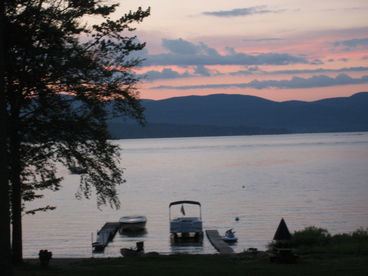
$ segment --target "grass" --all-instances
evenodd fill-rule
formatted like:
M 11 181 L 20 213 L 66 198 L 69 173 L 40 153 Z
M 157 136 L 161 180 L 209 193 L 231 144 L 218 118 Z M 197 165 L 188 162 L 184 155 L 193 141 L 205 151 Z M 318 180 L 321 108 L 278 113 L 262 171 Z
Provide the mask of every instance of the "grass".
M 368 275 L 368 255 L 351 255 L 319 253 L 311 253 L 302 255 L 299 263 L 295 264 L 278 264 L 270 263 L 265 253 L 260 253 L 256 256 L 245 253 L 230 256 L 220 255 L 183 255 L 161 256 L 121 258 L 91 259 L 77 259 L 72 262 L 57 262 L 57 260 L 51 261 L 49 267 L 43 268 L 36 262 L 26 263 L 16 268 L 15 276 L 47 276 L 51 275 L 84 276 L 104 275 L 113 276 L 127 276 L 131 275 L 138 276 L 152 275 L 169 276 L 200 275 L 206 276 L 227 275 L 329 275 Z
M 30 260 L 15 269 L 14 276 L 57 276 L 61 275 L 74 276 L 119 276 L 144 276 L 148 275 L 171 276 L 199 275 L 204 276 L 245 275 L 249 276 L 256 275 L 296 275 L 301 276 L 308 275 L 331 275 L 335 276 L 368 275 L 368 229 L 359 229 L 349 234 L 330 235 L 327 230 L 315 227 L 308 227 L 303 230 L 294 233 L 290 242 L 282 244 L 295 249 L 300 258 L 297 264 L 281 264 L 271 263 L 268 255 L 264 252 L 253 253 L 247 252 L 231 255 L 166 255 L 123 258 L 87 259 L 62 260 L 62 259 L 51 260 L 49 267 L 40 267 L 38 260 Z M 276 245 L 271 243 L 270 247 Z

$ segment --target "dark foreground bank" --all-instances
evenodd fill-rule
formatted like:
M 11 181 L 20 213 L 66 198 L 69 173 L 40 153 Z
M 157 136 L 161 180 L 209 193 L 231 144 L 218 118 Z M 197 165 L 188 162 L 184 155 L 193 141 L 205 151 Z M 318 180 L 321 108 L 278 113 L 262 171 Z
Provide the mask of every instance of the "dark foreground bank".
M 361 228 L 351 233 L 331 235 L 326 229 L 311 226 L 299 231 L 295 231 L 290 240 L 273 242 L 269 244 L 269 250 L 265 252 L 254 249 L 249 249 L 240 254 L 220 255 L 161 255 L 149 253 L 142 256 L 120 258 L 52 259 L 48 266 L 41 266 L 38 259 L 26 260 L 23 265 L 16 267 L 15 276 L 31 275 L 50 276 L 54 275 L 83 276 L 104 275 L 112 276 L 116 275 L 133 276 L 155 275 L 164 276 L 199 275 L 203 276 L 230 275 L 296 275 L 300 276 L 307 275 L 331 275 L 335 276 L 342 275 L 368 275 L 368 229 Z M 276 257 L 278 252 L 293 252 L 292 257 L 283 254 Z
M 117 275 L 121 276 L 136 275 L 144 276 L 145 275 L 175 276 L 186 275 L 207 275 L 211 276 L 220 275 L 326 275 L 368 275 L 368 254 L 362 254 L 358 252 L 355 254 L 338 254 L 316 253 L 301 255 L 297 264 L 283 264 L 271 263 L 266 253 L 262 252 L 256 254 L 250 253 L 244 253 L 233 255 L 186 255 L 154 256 L 123 258 L 89 259 L 52 259 L 48 267 L 41 267 L 37 260 L 27 260 L 24 265 L 17 267 L 15 275 L 19 276 L 24 275 L 66 275 L 71 276 L 76 275 L 80 276 L 85 275 L 91 276 L 96 275 L 107 275 L 112 276 Z

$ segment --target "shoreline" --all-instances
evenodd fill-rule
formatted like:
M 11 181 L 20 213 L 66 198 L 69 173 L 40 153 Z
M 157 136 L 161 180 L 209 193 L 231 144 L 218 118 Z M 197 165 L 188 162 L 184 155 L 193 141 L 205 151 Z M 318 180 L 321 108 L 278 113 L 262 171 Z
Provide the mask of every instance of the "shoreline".
M 249 275 L 296 275 L 300 276 L 319 275 L 332 275 L 336 276 L 357 275 L 368 275 L 368 251 L 364 250 L 358 254 L 353 254 L 346 252 L 325 252 L 325 253 L 316 251 L 301 254 L 297 263 L 276 263 L 271 261 L 269 256 L 265 252 L 254 254 L 247 252 L 228 255 L 214 254 L 201 255 L 189 254 L 165 255 L 133 257 L 95 258 L 59 258 L 51 259 L 49 266 L 41 266 L 38 259 L 29 258 L 21 265 L 15 267 L 14 272 L 14 276 L 27 276 L 32 275 L 53 276 L 63 275 L 74 276 L 83 276 L 106 275 L 113 276 L 117 275 L 132 276 L 158 275 L 162 276 L 183 275 L 199 275 L 203 276 L 226 275 L 240 276 Z

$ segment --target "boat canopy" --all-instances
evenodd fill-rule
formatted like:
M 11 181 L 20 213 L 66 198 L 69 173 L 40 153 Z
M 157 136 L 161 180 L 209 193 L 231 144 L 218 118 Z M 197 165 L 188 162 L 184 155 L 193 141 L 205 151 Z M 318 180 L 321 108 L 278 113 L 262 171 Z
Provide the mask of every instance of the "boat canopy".
M 200 202 L 187 200 L 181 200 L 183 201 L 178 201 L 172 202 L 169 204 L 169 208 L 174 205 L 185 204 L 192 204 L 201 206 Z

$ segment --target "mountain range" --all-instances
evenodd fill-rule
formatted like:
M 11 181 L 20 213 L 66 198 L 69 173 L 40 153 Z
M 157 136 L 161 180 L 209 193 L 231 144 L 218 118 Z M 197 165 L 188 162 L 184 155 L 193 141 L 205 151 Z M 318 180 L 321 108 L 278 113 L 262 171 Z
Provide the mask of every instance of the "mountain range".
M 141 100 L 144 106 L 147 124 L 144 128 L 133 123 L 122 119 L 115 119 L 109 122 L 109 129 L 112 136 L 117 139 L 128 138 L 151 138 L 174 137 L 239 135 L 268 134 L 297 133 L 364 131 L 368 131 L 368 92 L 361 92 L 348 97 L 331 98 L 311 102 L 293 101 L 277 102 L 254 96 L 225 94 L 216 94 L 205 96 L 191 96 L 171 98 L 162 100 Z

